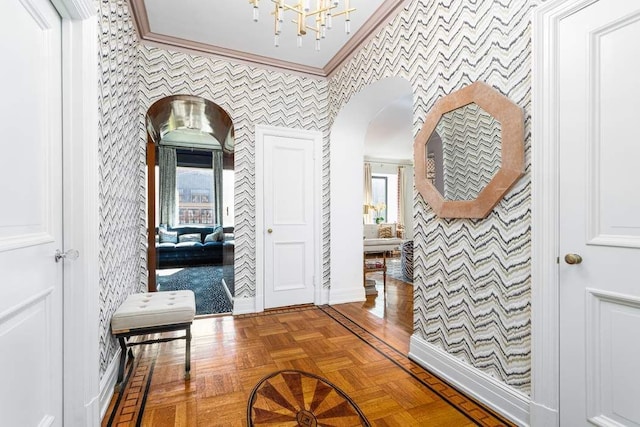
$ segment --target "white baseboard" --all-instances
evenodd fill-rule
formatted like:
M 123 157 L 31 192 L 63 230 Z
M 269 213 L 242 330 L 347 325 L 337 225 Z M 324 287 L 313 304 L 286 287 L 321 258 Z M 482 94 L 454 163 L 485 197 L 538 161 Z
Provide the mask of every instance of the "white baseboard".
M 249 298 L 233 298 L 233 315 L 238 315 L 242 314 L 255 313 L 256 311 L 255 304 L 255 300 L 254 296 Z
M 536 403 L 531 401 L 530 410 L 530 426 L 536 426 L 555 427 L 559 426 L 559 415 L 558 411 Z
M 528 426 L 530 421 L 529 407 L 531 402 L 529 396 L 491 377 L 485 373 L 459 360 L 448 353 L 418 337 L 413 335 L 410 341 L 409 357 L 430 371 L 447 381 L 456 388 L 479 401 L 520 426 Z
M 100 394 L 99 399 L 100 415 L 100 419 L 103 419 L 106 413 L 113 395 L 117 379 L 118 368 L 121 349 L 118 348 L 112 360 L 109 364 L 100 381 Z
M 354 302 L 361 302 L 366 300 L 365 291 L 364 286 L 357 286 L 359 287 L 344 289 L 339 289 L 336 287 L 332 287 L 329 292 L 329 304 L 331 305 Z
M 330 296 L 330 288 L 328 287 L 322 287 L 320 291 L 320 300 L 318 305 L 324 305 L 329 304 Z

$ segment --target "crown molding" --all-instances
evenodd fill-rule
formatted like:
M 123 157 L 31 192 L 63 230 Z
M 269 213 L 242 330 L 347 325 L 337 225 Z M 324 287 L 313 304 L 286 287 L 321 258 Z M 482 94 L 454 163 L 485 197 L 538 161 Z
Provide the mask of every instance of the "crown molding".
M 400 8 L 404 7 L 409 0 L 389 0 L 383 2 L 381 5 L 366 23 L 362 26 L 324 67 L 325 76 L 329 77 L 345 62 L 353 56 L 359 48 L 376 35 L 386 25 L 396 16 Z
M 317 77 L 328 77 L 333 73 L 346 61 L 351 58 L 361 45 L 370 39 L 393 17 L 395 12 L 409 0 L 390 0 L 383 2 L 372 16 L 353 36 L 323 68 L 309 66 L 302 64 L 291 62 L 208 44 L 155 33 L 151 32 L 144 0 L 128 0 L 134 23 L 141 42 L 165 48 L 176 48 L 190 53 L 207 54 L 239 61 L 245 63 L 294 72 Z

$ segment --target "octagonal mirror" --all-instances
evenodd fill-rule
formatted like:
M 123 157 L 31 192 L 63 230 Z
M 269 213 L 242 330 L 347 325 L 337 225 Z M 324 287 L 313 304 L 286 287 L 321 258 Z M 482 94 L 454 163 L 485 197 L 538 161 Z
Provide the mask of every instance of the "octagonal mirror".
M 414 143 L 415 180 L 418 191 L 440 218 L 484 218 L 521 176 L 524 171 L 524 122 L 522 109 L 488 85 L 478 81 L 439 100 L 427 116 L 425 122 Z

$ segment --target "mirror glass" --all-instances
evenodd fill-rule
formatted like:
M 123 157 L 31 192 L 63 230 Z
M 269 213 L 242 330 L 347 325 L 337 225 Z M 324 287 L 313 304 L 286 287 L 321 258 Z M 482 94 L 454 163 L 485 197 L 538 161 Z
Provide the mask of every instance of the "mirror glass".
M 426 162 L 427 179 L 436 187 L 445 200 L 459 201 L 464 200 L 474 200 L 492 179 L 501 167 L 501 123 L 475 103 L 470 103 L 442 115 L 427 143 Z

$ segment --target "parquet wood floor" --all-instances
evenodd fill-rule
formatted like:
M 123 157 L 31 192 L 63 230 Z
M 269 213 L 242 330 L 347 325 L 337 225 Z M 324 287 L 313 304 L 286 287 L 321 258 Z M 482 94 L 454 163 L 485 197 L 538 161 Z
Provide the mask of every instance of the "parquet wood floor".
M 460 426 L 479 425 L 496 426 L 509 424 L 447 385 L 408 359 L 398 343 L 385 344 L 385 334 L 392 335 L 391 328 L 384 334 L 368 332 L 376 326 L 375 315 L 360 309 L 362 317 L 370 320 L 362 327 L 346 315 L 355 308 L 347 304 L 342 306 L 302 307 L 271 311 L 255 315 L 212 317 L 195 320 L 193 329 L 191 380 L 183 380 L 184 358 L 184 341 L 178 341 L 144 346 L 137 351 L 135 360 L 131 367 L 131 377 L 121 396 L 116 395 L 102 425 L 125 426 L 248 426 L 247 403 L 251 391 L 265 377 L 282 370 L 302 371 L 322 378 L 339 388 L 356 404 L 371 425 L 386 426 Z M 342 424 L 338 413 L 333 425 L 353 425 L 348 423 Z M 269 425 L 299 425 L 295 423 L 277 422 Z M 301 387 L 305 394 L 314 393 L 310 387 Z M 307 396 L 305 401 L 314 401 L 313 396 Z M 272 409 L 281 410 L 276 404 Z

